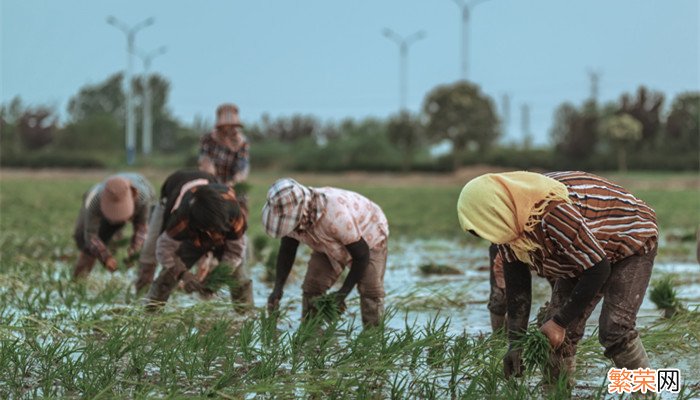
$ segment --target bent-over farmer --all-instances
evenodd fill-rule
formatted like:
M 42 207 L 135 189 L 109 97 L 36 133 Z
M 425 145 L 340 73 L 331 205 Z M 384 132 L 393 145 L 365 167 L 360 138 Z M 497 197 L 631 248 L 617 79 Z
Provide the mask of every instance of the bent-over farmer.
M 268 300 L 268 310 L 278 309 L 284 286 L 293 265 L 299 243 L 304 243 L 312 249 L 307 272 L 303 283 L 302 318 L 308 318 L 316 312 L 313 301 L 324 294 L 338 279 L 345 267 L 351 267 L 341 288 L 333 294 L 341 312 L 345 307 L 345 298 L 357 284 L 360 297 L 360 307 L 364 326 L 377 326 L 383 316 L 385 291 L 383 283 L 387 257 L 388 222 L 380 207 L 368 199 L 354 192 L 331 187 L 313 188 L 304 186 L 292 179 L 284 178 L 274 183 L 269 190 L 262 214 L 263 226 L 268 235 L 281 240 L 277 261 L 275 286 Z
M 152 310 L 164 304 L 173 290 L 181 280 L 187 293 L 197 292 L 203 294 L 208 294 L 202 284 L 189 269 L 204 255 L 211 251 L 216 259 L 220 261 L 219 267 L 227 263 L 233 270 L 232 274 L 237 284 L 231 290 L 231 299 L 236 307 L 242 309 L 253 305 L 252 283 L 244 260 L 246 243 L 244 234 L 247 226 L 247 210 L 240 205 L 232 188 L 219 183 L 208 183 L 208 179 L 194 180 L 189 184 L 173 185 L 174 189 L 167 196 L 168 202 L 173 201 L 171 211 L 163 216 L 163 224 L 165 228 L 158 238 L 156 244 L 156 258 L 162 268 L 147 294 L 147 306 Z
M 139 256 L 139 273 L 135 285 L 137 293 L 147 287 L 152 283 L 157 266 L 156 249 L 156 243 L 158 238 L 162 233 L 164 229 L 164 219 L 170 216 L 176 201 L 181 194 L 194 187 L 213 183 L 217 183 L 217 178 L 213 175 L 202 171 L 185 169 L 176 171 L 167 177 L 161 187 L 159 200 L 154 207 L 150 217 L 148 232 L 145 242 Z
M 658 232 L 655 213 L 650 207 L 623 188 L 600 177 L 582 172 L 561 172 L 542 174 L 521 171 L 482 175 L 465 184 L 458 201 L 458 215 L 461 228 L 499 245 L 499 253 L 503 256 L 507 303 L 508 334 L 511 345 L 504 359 L 505 376 L 522 374 L 521 351 L 512 345 L 525 331 L 528 323 L 531 301 L 531 271 L 541 276 L 556 279 L 545 319 L 541 329 L 554 349 L 545 378 L 551 381 L 565 373 L 570 379 L 575 369 L 576 348 L 583 335 L 586 321 L 598 302 L 603 299 L 599 323 L 599 340 L 605 349 L 604 353 L 619 368 L 635 369 L 649 367 L 649 360 L 635 327 L 637 314 L 647 289 L 657 249 Z
M 117 271 L 117 261 L 107 245 L 116 233 L 122 229 L 127 222 L 131 221 L 133 225 L 133 235 L 127 251 L 130 257 L 139 252 L 146 236 L 148 219 L 151 205 L 155 200 L 154 190 L 150 183 L 141 175 L 134 173 L 120 173 L 111 176 L 94 186 L 84 194 L 81 206 L 74 230 L 74 239 L 79 250 L 81 251 L 73 272 L 73 279 L 87 276 L 91 271 L 97 259 L 111 272 Z

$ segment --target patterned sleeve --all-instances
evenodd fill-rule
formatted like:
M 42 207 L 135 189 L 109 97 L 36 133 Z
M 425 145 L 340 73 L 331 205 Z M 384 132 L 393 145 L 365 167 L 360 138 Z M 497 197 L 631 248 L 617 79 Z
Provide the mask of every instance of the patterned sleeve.
M 102 215 L 99 209 L 99 199 L 96 195 L 85 210 L 86 215 L 84 231 L 86 247 L 88 253 L 96 257 L 104 264 L 112 255 L 104 242 L 99 238 L 99 230 L 102 219 Z
M 175 240 L 165 232 L 158 237 L 156 245 L 156 257 L 158 262 L 163 268 L 165 270 L 173 269 L 176 276 L 187 269 L 185 265 L 176 253 L 181 244 L 181 241 Z
M 233 240 L 226 240 L 224 247 L 224 252 L 222 258 L 222 262 L 226 263 L 235 268 L 242 264 L 245 256 L 246 241 L 245 236 L 242 236 L 237 239 Z
M 584 269 L 588 269 L 605 258 L 606 254 L 600 243 L 588 227 L 584 219 L 574 205 L 566 203 L 562 203 L 555 207 L 542 217 L 542 223 L 543 231 L 554 244 L 558 250 L 559 255 L 576 265 L 580 266 Z
M 519 261 L 512 250 L 506 245 L 504 244 L 499 244 L 501 245 L 497 245 L 498 250 L 498 254 L 500 255 L 502 259 L 502 263 L 512 263 L 517 262 Z

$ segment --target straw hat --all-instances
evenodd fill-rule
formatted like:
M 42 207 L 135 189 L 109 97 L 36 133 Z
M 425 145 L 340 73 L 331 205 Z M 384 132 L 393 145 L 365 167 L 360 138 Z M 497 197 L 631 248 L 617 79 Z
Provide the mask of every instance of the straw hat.
M 217 127 L 227 125 L 242 126 L 239 116 L 239 111 L 237 106 L 233 104 L 222 104 L 217 108 L 216 112 L 217 118 L 216 125 Z
M 115 176 L 110 178 L 105 181 L 104 188 L 101 194 L 100 201 L 100 208 L 104 216 L 109 220 L 116 223 L 128 221 L 133 215 L 134 211 L 134 202 L 131 185 L 128 180 L 122 177 Z

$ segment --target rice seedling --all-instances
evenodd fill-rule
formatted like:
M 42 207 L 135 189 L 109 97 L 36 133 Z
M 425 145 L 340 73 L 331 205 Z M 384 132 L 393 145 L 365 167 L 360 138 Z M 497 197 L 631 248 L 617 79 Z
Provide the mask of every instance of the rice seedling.
M 676 314 L 678 312 L 684 308 L 677 297 L 677 292 L 675 288 L 675 283 L 673 277 L 670 275 L 656 281 L 652 285 L 652 289 L 649 295 L 650 299 L 658 308 L 664 312 L 664 317 L 669 318 Z
M 522 359 L 526 368 L 533 373 L 537 368 L 543 373 L 551 351 L 551 347 L 548 338 L 539 330 L 538 326 L 533 324 L 529 326 L 525 334 L 516 345 L 517 347 L 522 349 Z
M 460 275 L 464 273 L 456 267 L 451 265 L 443 264 L 428 263 L 420 266 L 419 267 L 420 272 L 425 275 Z
M 278 253 L 278 247 L 269 252 L 265 265 L 264 263 L 265 271 L 264 280 L 267 282 L 274 282 L 276 275 L 276 269 Z
M 270 243 L 269 237 L 265 234 L 256 234 L 253 238 L 252 242 L 253 252 L 257 260 L 262 260 L 263 253 Z
M 344 303 L 339 305 L 334 294 L 327 294 L 320 296 L 314 300 L 314 306 L 318 315 L 325 321 L 330 322 L 338 320 L 344 311 L 346 307 Z
M 233 268 L 229 264 L 223 263 L 218 265 L 212 270 L 209 273 L 203 283 L 204 289 L 211 292 L 216 292 L 223 287 L 231 288 L 238 284 L 233 275 Z

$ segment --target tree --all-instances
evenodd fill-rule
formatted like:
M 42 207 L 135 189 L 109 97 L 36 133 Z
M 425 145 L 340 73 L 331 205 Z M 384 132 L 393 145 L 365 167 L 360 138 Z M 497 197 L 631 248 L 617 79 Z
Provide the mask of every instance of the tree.
M 621 172 L 627 172 L 627 161 L 626 153 L 630 145 L 638 141 L 642 138 L 643 125 L 637 119 L 626 113 L 620 114 L 609 117 L 603 122 L 601 130 L 606 137 L 610 139 L 617 151 L 618 169 Z
M 579 111 L 572 103 L 565 103 L 560 106 L 555 113 L 554 120 L 554 124 L 551 131 L 551 135 L 557 156 L 566 162 L 566 167 L 576 167 L 586 160 L 595 152 L 598 138 L 597 131 L 598 133 L 599 112 L 595 102 L 588 100 Z
M 422 142 L 423 136 L 423 128 L 418 117 L 412 115 L 404 111 L 390 118 L 387 127 L 388 140 L 402 152 L 402 171 L 408 171 L 412 163 L 415 152 Z
M 499 133 L 499 122 L 495 112 L 495 108 L 491 98 L 481 93 L 479 87 L 466 81 L 461 81 L 453 84 L 438 86 L 427 95 L 423 107 L 423 111 L 427 117 L 426 133 L 434 143 L 446 139 L 451 142 L 453 154 L 453 164 L 455 168 L 459 166 L 462 157 L 471 146 L 482 152 L 498 139 Z
M 697 154 L 700 144 L 700 92 L 690 92 L 679 94 L 674 100 L 671 109 L 666 121 L 666 137 L 665 144 L 668 149 L 686 151 L 691 150 Z
M 663 93 L 650 91 L 643 86 L 640 86 L 635 97 L 625 94 L 621 97 L 621 103 L 619 112 L 628 114 L 638 120 L 642 125 L 642 137 L 638 144 L 652 150 L 656 145 L 656 140 L 661 127 L 661 112 L 664 100 Z
M 53 141 L 57 122 L 57 117 L 53 115 L 52 111 L 45 107 L 39 107 L 35 109 L 28 109 L 23 113 L 17 122 L 17 126 L 23 146 L 29 150 L 37 150 L 45 146 Z
M 121 72 L 113 75 L 103 82 L 93 85 L 87 85 L 80 89 L 79 93 L 70 99 L 68 106 L 68 112 L 72 121 L 76 122 L 91 116 L 100 115 L 110 115 L 117 121 L 122 122 L 125 109 L 125 97 L 122 87 L 123 77 Z

